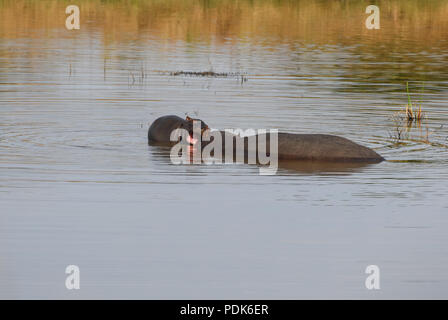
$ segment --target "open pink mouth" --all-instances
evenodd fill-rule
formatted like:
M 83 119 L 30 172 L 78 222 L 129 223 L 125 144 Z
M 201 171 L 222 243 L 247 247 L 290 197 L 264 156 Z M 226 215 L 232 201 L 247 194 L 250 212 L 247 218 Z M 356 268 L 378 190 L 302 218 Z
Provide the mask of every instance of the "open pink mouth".
M 187 142 L 194 145 L 195 144 L 197 143 L 197 139 L 192 138 L 191 136 L 187 136 Z

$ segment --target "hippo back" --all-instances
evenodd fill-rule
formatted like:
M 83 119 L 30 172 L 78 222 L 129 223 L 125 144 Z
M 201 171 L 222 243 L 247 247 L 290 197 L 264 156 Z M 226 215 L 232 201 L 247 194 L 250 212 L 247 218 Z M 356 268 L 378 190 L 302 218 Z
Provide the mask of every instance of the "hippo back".
M 300 134 L 278 133 L 278 155 L 279 159 L 292 160 L 310 160 L 333 161 L 356 162 L 360 161 L 365 162 L 380 162 L 385 159 L 371 149 L 356 143 L 348 139 L 339 136 L 320 134 Z

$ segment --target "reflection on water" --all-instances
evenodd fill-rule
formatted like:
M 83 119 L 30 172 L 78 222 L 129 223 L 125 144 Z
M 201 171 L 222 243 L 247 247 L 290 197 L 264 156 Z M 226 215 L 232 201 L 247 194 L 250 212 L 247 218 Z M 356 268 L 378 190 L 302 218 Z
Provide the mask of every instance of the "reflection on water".
M 309 173 L 309 174 L 316 173 L 336 173 L 340 174 L 347 173 L 359 172 L 361 168 L 367 167 L 372 164 L 364 163 L 353 163 L 347 162 L 335 163 L 312 161 L 279 161 L 279 169 L 285 169 L 293 172 L 287 172 L 290 173 L 294 172 Z
M 366 2 L 326 1 L 106 1 L 79 1 L 81 12 L 81 31 L 70 32 L 65 29 L 64 1 L 0 1 L 0 298 L 374 298 L 446 298 L 448 293 L 447 263 L 448 123 L 447 105 L 448 89 L 448 3 L 444 1 L 379 1 L 382 28 L 375 34 L 363 28 Z M 377 150 L 388 162 L 360 167 L 323 166 L 318 163 L 282 163 L 276 176 L 260 176 L 258 167 L 244 164 L 172 165 L 165 149 L 147 145 L 147 126 L 161 114 L 187 114 L 198 116 L 214 128 L 272 128 L 295 133 L 324 133 L 340 135 Z M 405 83 L 409 80 L 412 99 L 420 100 L 428 118 L 422 120 L 423 140 L 417 125 L 409 128 L 409 135 L 398 141 L 391 133 L 397 128 L 391 116 L 407 103 Z M 375 263 L 381 267 L 382 290 L 373 293 L 364 289 L 365 266 Z M 65 289 L 65 267 L 71 263 L 81 266 L 81 291 L 72 292 Z M 199 72 L 208 71 L 243 74 L 248 78 L 172 75 L 175 71 Z M 422 80 L 426 89 L 420 93 Z
M 280 175 L 284 174 L 291 175 L 300 173 L 305 174 L 346 174 L 360 171 L 360 169 L 372 165 L 372 163 L 358 162 L 339 162 L 317 161 L 311 161 L 303 160 L 299 161 L 285 160 L 277 160 L 271 159 L 265 166 L 258 163 L 256 165 L 266 168 L 270 166 L 274 169 L 274 172 Z M 182 165 L 194 165 L 198 164 L 203 165 L 215 165 L 219 171 L 219 166 L 230 165 L 254 165 L 252 162 L 248 163 L 247 155 L 244 160 L 244 161 L 233 158 L 234 162 L 228 161 L 224 158 L 208 157 L 205 158 L 197 155 L 191 146 L 186 146 L 186 154 L 179 153 L 178 158 L 182 157 Z M 150 143 L 150 148 L 151 157 L 155 159 L 159 162 L 169 166 L 173 164 L 173 162 L 170 157 L 171 149 L 170 147 Z

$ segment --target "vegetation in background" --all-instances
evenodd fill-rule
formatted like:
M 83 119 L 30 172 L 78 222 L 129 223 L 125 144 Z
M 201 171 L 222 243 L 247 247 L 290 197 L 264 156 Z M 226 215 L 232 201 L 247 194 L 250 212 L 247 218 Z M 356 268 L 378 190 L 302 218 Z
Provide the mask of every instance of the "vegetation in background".
M 399 111 L 394 113 L 391 118 L 394 124 L 392 132 L 389 133 L 390 138 L 394 139 L 397 144 L 401 143 L 404 140 L 409 140 L 412 128 L 417 128 L 419 133 L 418 139 L 413 141 L 429 143 L 429 136 L 430 134 L 428 126 L 423 123 L 423 121 L 426 117 L 426 113 L 422 109 L 422 103 L 421 99 L 424 91 L 424 82 L 422 85 L 421 96 L 419 102 L 413 102 L 411 96 L 409 89 L 409 82 L 406 82 L 406 86 L 407 102 L 405 106 Z M 426 127 L 423 129 L 422 124 Z
M 395 39 L 399 39 L 404 35 L 428 47 L 448 38 L 448 0 L 379 0 L 374 2 L 381 9 L 381 29 L 373 33 L 365 28 L 365 8 L 373 1 L 363 0 L 354 1 L 338 0 L 258 0 L 92 0 L 79 0 L 75 3 L 80 7 L 81 31 L 90 30 L 100 31 L 107 41 L 132 41 L 143 36 L 154 36 L 173 41 L 228 41 L 233 38 L 265 38 L 289 41 L 296 40 L 321 44 L 348 43 L 355 41 L 364 45 L 377 47 L 384 43 L 394 47 L 400 44 Z M 50 0 L 0 0 L 0 38 L 35 37 L 70 37 L 74 34 L 65 31 L 65 7 L 72 1 Z

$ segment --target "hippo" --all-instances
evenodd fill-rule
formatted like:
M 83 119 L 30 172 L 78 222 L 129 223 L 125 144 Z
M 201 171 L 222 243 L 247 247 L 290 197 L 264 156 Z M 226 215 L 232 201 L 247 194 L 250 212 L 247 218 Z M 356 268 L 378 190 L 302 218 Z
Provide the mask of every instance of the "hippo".
M 278 160 L 293 161 L 345 162 L 350 163 L 362 162 L 363 163 L 378 163 L 385 160 L 383 157 L 370 148 L 363 146 L 343 137 L 325 134 L 297 134 L 280 132 L 277 134 L 278 140 L 278 151 L 271 150 L 277 154 Z M 161 144 L 174 145 L 170 140 L 170 135 L 173 130 L 180 128 L 186 129 L 190 136 L 187 142 L 193 145 L 197 142 L 193 138 L 193 121 L 200 121 L 201 135 L 202 138 L 201 143 L 202 148 L 212 142 L 213 138 L 204 138 L 212 133 L 221 135 L 222 141 L 222 150 L 224 155 L 227 139 L 232 139 L 233 150 L 234 154 L 238 145 L 243 146 L 245 155 L 252 151 L 251 146 L 248 141 L 249 137 L 243 137 L 224 131 L 218 131 L 211 132 L 207 124 L 201 120 L 188 117 L 185 120 L 176 116 L 165 116 L 155 120 L 148 130 L 148 137 L 150 144 Z M 255 136 L 256 142 L 256 148 L 262 146 L 263 150 L 267 150 L 267 155 L 271 154 L 270 145 L 270 138 L 268 133 L 264 140 L 264 145 L 258 143 L 259 135 Z

